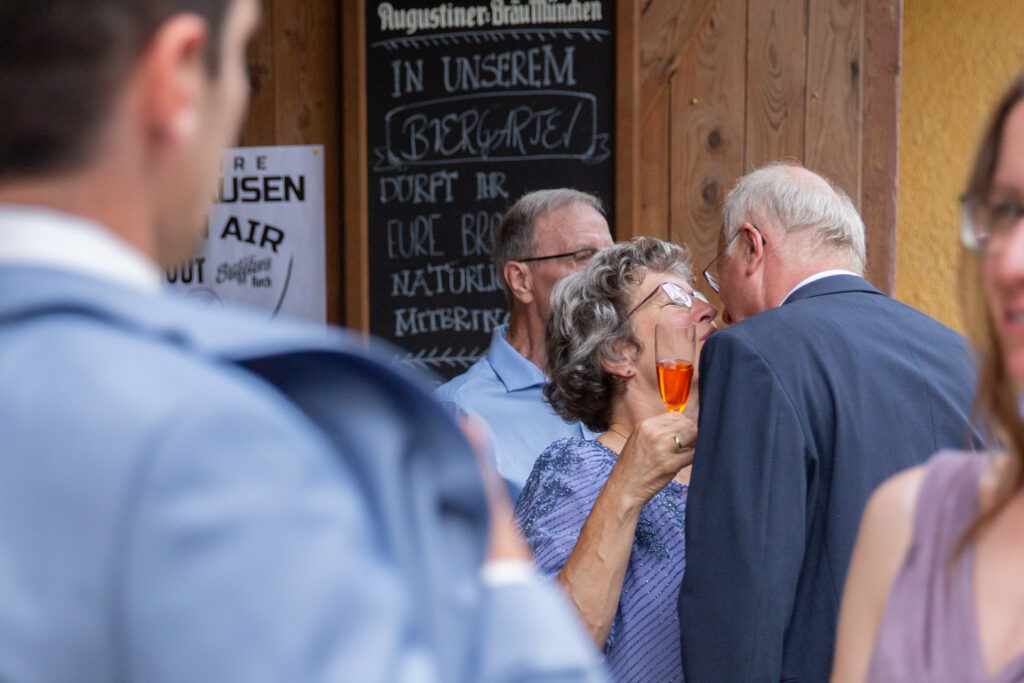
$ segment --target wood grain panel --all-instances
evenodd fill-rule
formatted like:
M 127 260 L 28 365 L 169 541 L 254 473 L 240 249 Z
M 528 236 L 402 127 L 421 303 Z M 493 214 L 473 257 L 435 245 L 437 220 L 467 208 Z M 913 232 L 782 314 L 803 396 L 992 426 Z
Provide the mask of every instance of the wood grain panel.
M 249 109 L 239 142 L 239 146 L 260 146 L 274 144 L 276 102 L 275 101 L 277 90 L 274 75 L 275 50 L 274 11 L 275 0 L 265 0 L 262 21 L 249 46 L 247 57 L 251 92 Z
M 639 0 L 627 0 L 616 4 L 616 38 L 615 193 L 615 214 L 612 228 L 615 239 L 626 239 L 636 234 L 640 224 L 640 157 L 640 104 L 639 95 L 640 73 L 640 17 L 641 9 Z
M 340 156 L 337 88 L 340 65 L 338 49 L 338 8 L 336 3 L 296 3 L 283 0 L 264 0 L 262 22 L 250 45 L 247 57 L 251 84 L 251 102 L 239 144 L 245 146 L 320 144 L 324 145 L 325 193 L 325 221 L 326 311 L 328 322 L 339 322 L 342 316 L 341 299 L 341 233 L 339 191 Z
M 808 52 L 806 118 L 804 150 L 804 164 L 828 177 L 840 187 L 859 205 L 861 198 L 861 108 L 863 16 L 864 0 L 820 0 L 810 3 L 808 19 Z
M 344 178 L 345 320 L 349 327 L 365 331 L 369 329 L 368 239 L 368 208 L 366 199 L 368 195 L 366 97 L 366 42 L 363 27 L 365 16 L 365 0 L 342 0 L 342 47 L 345 78 L 343 82 Z
M 788 158 L 803 159 L 804 99 L 806 64 L 806 25 L 805 6 L 803 0 L 755 0 L 749 3 L 747 57 L 747 139 L 745 169 L 750 171 L 768 162 Z
M 275 38 L 274 77 L 277 83 L 275 122 L 275 145 L 320 144 L 324 145 L 325 193 L 325 241 L 327 316 L 330 322 L 339 322 L 341 318 L 340 218 L 339 183 L 340 158 L 338 132 L 338 87 L 340 62 L 338 50 L 338 6 L 332 2 L 300 3 L 278 0 L 273 7 Z
M 276 100 L 276 144 L 306 144 L 326 142 L 325 135 L 336 139 L 337 107 L 336 93 L 338 60 L 336 28 L 338 24 L 335 3 L 298 3 L 279 0 L 275 3 L 276 55 L 274 72 L 280 93 Z
M 718 0 L 712 13 L 698 28 L 688 50 L 681 55 L 680 65 L 671 82 L 671 188 L 670 239 L 690 246 L 698 270 L 715 255 L 721 221 L 721 205 L 724 194 L 743 171 L 744 147 L 744 50 L 737 48 L 745 44 L 746 0 Z
M 660 91 L 675 73 L 701 26 L 705 25 L 718 4 L 718 0 L 652 0 L 644 9 L 641 20 L 640 73 L 640 92 L 639 96 L 641 120 L 645 117 Z
M 901 55 L 902 0 L 866 0 L 864 30 L 864 88 L 863 107 L 861 212 L 867 232 L 867 274 L 872 283 L 890 295 L 895 289 L 896 230 L 899 102 L 899 78 Z
M 638 224 L 633 235 L 645 234 L 667 240 L 670 232 L 669 215 L 671 180 L 669 147 L 667 143 L 670 137 L 670 99 L 669 88 L 667 84 L 657 95 L 641 127 L 640 165 L 639 176 L 639 207 Z

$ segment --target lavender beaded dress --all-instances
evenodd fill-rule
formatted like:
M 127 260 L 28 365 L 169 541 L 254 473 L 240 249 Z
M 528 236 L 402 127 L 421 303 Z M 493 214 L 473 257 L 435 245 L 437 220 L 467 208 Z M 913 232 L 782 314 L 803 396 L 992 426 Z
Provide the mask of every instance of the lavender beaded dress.
M 624 579 L 620 602 L 604 650 L 606 661 L 616 681 L 683 681 L 676 602 L 685 566 L 684 524 L 687 486 L 671 482 L 650 500 L 641 513 Z M 533 551 L 536 564 L 545 576 L 554 577 L 566 562 L 577 541 L 580 531 L 618 456 L 598 441 L 569 438 L 553 442 L 539 457 L 516 505 L 516 521 Z
M 950 564 L 957 542 L 977 513 L 979 480 L 991 462 L 990 458 L 973 453 L 942 452 L 928 460 L 918 496 L 911 543 L 903 563 L 893 581 L 878 631 L 867 680 L 873 683 L 900 683 L 906 681 L 926 681 L 930 683 L 1019 683 L 1024 681 L 1024 652 L 991 676 L 986 673 L 981 649 L 974 598 L 973 575 L 974 547 L 970 545 Z

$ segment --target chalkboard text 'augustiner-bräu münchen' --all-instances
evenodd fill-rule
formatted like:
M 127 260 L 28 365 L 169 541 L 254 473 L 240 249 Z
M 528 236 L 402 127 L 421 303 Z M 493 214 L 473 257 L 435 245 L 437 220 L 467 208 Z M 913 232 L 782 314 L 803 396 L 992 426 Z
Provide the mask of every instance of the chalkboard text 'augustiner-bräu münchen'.
M 379 3 L 377 10 L 381 31 L 402 31 L 409 35 L 425 30 L 444 30 L 527 25 L 536 24 L 594 22 L 603 20 L 601 0 L 529 0 L 525 2 L 518 0 L 492 0 L 489 5 L 481 5 L 466 7 L 456 7 L 451 3 L 443 3 L 433 6 L 397 10 L 390 2 Z

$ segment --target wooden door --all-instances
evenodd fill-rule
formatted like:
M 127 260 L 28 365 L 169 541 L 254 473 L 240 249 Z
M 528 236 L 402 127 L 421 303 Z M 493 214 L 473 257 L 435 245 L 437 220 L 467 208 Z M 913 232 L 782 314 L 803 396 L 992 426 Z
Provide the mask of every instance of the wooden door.
M 867 230 L 868 278 L 890 294 L 894 288 L 897 150 L 901 0 L 623 0 L 618 9 L 616 232 L 620 239 L 645 233 L 689 245 L 699 270 L 716 254 L 723 196 L 740 175 L 772 160 L 795 159 L 835 181 L 860 208 Z

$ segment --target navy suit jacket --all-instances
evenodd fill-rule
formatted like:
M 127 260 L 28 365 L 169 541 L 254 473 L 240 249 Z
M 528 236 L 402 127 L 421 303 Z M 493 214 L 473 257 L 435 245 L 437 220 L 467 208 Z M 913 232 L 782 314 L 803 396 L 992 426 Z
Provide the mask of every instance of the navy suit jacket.
M 979 444 L 968 422 L 976 378 L 963 337 L 929 317 L 882 294 L 863 279 L 842 274 L 813 282 L 793 293 L 786 303 L 717 332 L 705 343 L 700 360 L 700 404 L 699 431 L 686 515 L 687 565 L 679 597 L 682 655 L 687 682 L 827 681 L 830 674 L 838 609 L 863 507 L 874 488 L 892 474 L 919 463 L 941 448 Z
M 0 681 L 366 681 L 601 680 L 601 664 L 573 614 L 551 587 L 538 582 L 488 587 L 478 576 L 487 541 L 487 507 L 478 469 L 465 438 L 418 381 L 387 368 L 358 339 L 226 310 L 200 309 L 172 297 L 151 296 L 91 278 L 44 268 L 0 265 L 0 615 Z

